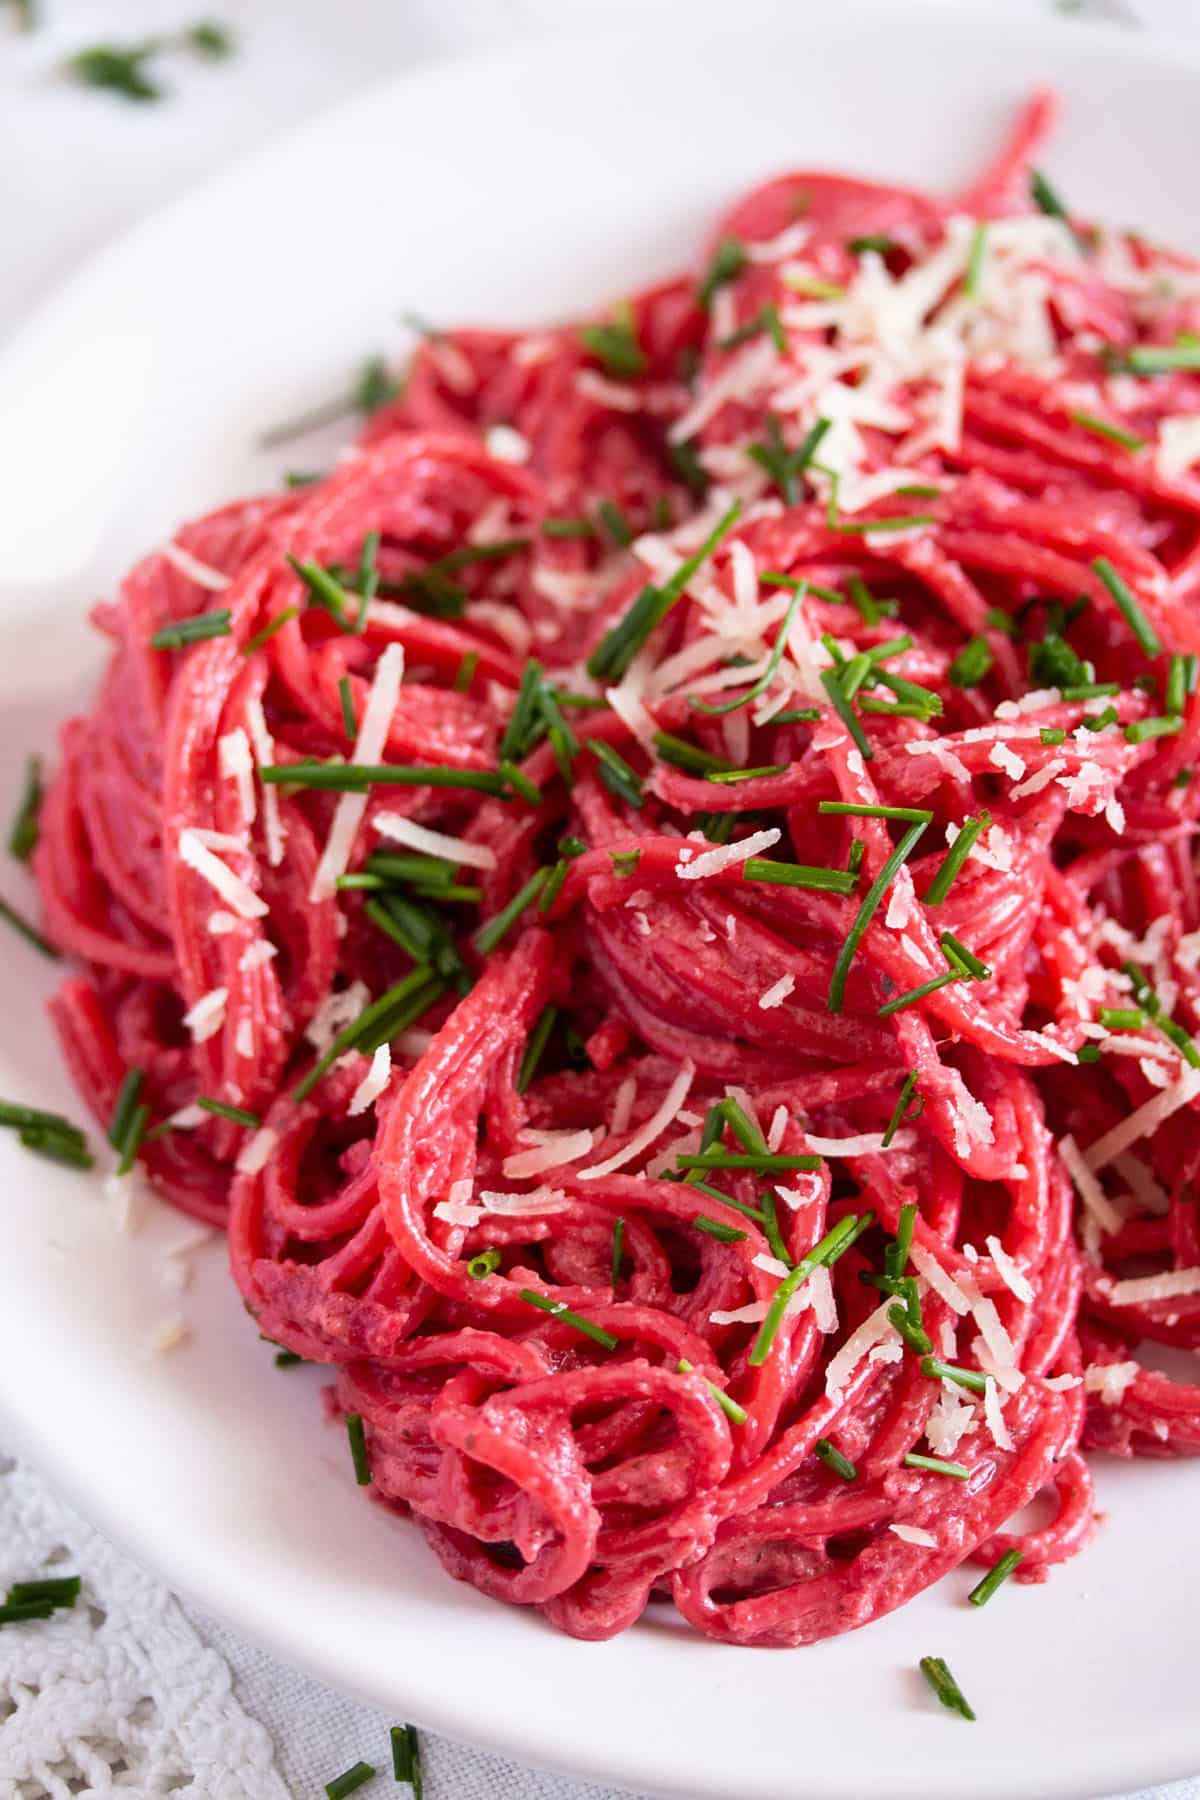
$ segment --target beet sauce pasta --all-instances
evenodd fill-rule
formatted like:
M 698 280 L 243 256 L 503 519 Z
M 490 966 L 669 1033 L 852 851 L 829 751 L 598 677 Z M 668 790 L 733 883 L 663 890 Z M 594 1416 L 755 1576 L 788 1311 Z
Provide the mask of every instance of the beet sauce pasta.
M 1136 1346 L 1200 1344 L 1197 793 L 1200 531 L 1200 272 L 1191 260 L 1075 217 L 1030 163 L 1053 110 L 1036 96 L 994 168 L 953 200 L 807 171 L 768 181 L 721 219 L 693 269 L 580 324 L 531 331 L 431 330 L 355 452 L 324 477 L 189 523 L 95 611 L 112 653 L 92 712 L 67 724 L 34 855 L 46 934 L 79 965 L 51 1004 L 73 1079 L 133 1167 L 181 1210 L 227 1229 L 234 1280 L 265 1337 L 331 1369 L 361 1479 L 377 1502 L 414 1522 L 449 1573 L 580 1638 L 609 1638 L 667 1599 L 699 1633 L 737 1645 L 794 1646 L 866 1624 L 965 1562 L 1035 1581 L 1087 1541 L 1095 1509 L 1084 1449 L 1166 1457 L 1200 1450 L 1200 1392 L 1135 1360 Z M 1036 1495 L 1053 1499 L 1051 1523 L 1019 1533 L 1011 1518 Z

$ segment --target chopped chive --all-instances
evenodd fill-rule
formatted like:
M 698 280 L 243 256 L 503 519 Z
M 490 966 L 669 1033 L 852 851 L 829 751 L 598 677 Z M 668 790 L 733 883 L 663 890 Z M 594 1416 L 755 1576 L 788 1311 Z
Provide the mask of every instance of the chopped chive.
M 760 1195 L 760 1202 L 763 1227 L 771 1253 L 790 1270 L 794 1266 L 795 1260 L 791 1254 L 780 1230 L 775 1192 L 765 1189 Z
M 872 532 L 887 532 L 898 531 L 935 524 L 937 519 L 931 514 L 914 514 L 873 518 L 866 520 L 848 520 L 842 517 L 836 518 L 831 528 L 843 533 L 864 534 Z
M 917 498 L 938 498 L 944 490 L 939 485 L 919 484 L 906 484 L 893 489 L 894 493 L 899 496 Z
M 614 1221 L 612 1237 L 611 1271 L 613 1288 L 617 1287 L 620 1277 L 624 1243 L 625 1221 L 623 1216 L 617 1216 Z
M 733 784 L 747 780 L 764 778 L 789 772 L 790 765 L 774 764 L 739 770 L 709 771 L 704 778 L 711 782 L 721 784 Z
M 923 897 L 926 905 L 937 905 L 943 902 L 980 834 L 991 827 L 991 815 L 986 811 L 977 816 L 968 816 L 954 841 L 930 882 Z
M 446 859 L 422 853 L 396 853 L 378 852 L 369 857 L 367 871 L 382 878 L 385 882 L 404 881 L 418 881 L 428 885 L 449 885 L 454 879 L 457 865 Z M 341 882 L 352 885 L 356 880 L 356 876 L 339 877 Z
M 748 259 L 745 248 L 739 240 L 726 237 L 718 246 L 698 286 L 696 296 L 698 304 L 706 311 L 710 310 L 714 298 L 719 288 L 736 279 L 746 267 Z
M 1128 1029 L 1138 1031 L 1146 1026 L 1146 1015 L 1140 1008 L 1100 1007 L 1097 1014 L 1098 1022 L 1109 1030 Z
M 917 1210 L 916 1202 L 908 1202 L 901 1206 L 896 1236 L 892 1244 L 887 1247 L 884 1260 L 885 1274 L 893 1280 L 903 1277 L 907 1265 L 914 1233 Z M 915 1085 L 915 1074 L 908 1078 Z
M 9 852 L 16 860 L 26 862 L 37 844 L 39 833 L 39 816 L 43 795 L 40 758 L 34 754 L 26 758 L 24 784 L 17 812 L 10 830 L 8 842 Z
M 284 609 L 274 616 L 266 626 L 248 640 L 242 647 L 242 656 L 248 656 L 263 646 L 286 624 L 291 620 L 298 617 L 300 609 L 293 605 Z
M 1190 785 L 1193 778 L 1194 771 L 1189 768 L 1182 768 L 1175 776 L 1172 785 L 1178 789 L 1183 789 Z
M 0 898 L 0 917 L 22 936 L 45 957 L 51 960 L 60 960 L 60 954 L 38 930 L 18 913 L 8 902 Z
M 947 985 L 965 978 L 963 971 L 957 967 L 953 967 L 944 973 L 927 981 L 908 991 L 897 996 L 877 1009 L 877 1017 L 888 1017 L 899 1011 L 904 1010 Z
M 1200 343 L 1180 341 L 1171 346 L 1157 345 L 1137 346 L 1129 352 L 1125 365 L 1130 372 L 1141 375 L 1156 375 L 1175 371 L 1200 369 Z
M 752 1220 L 761 1227 L 765 1225 L 764 1213 L 757 1208 L 727 1195 L 700 1179 L 698 1173 L 690 1172 L 684 1184 L 691 1191 L 703 1194 L 741 1213 Z M 678 1176 L 666 1176 L 665 1179 L 678 1179 Z
M 728 1126 L 746 1150 L 761 1154 L 767 1154 L 767 1145 L 762 1133 L 755 1122 L 732 1094 L 727 1096 L 710 1110 L 709 1119 L 716 1115 L 720 1122 Z M 703 1146 L 710 1149 L 711 1144 Z
M 577 330 L 580 345 L 601 363 L 607 375 L 618 380 L 634 379 L 646 373 L 649 366 L 647 355 L 638 340 L 632 309 L 627 303 L 615 309 L 611 321 L 602 324 L 584 325 Z
M 884 234 L 877 233 L 857 236 L 847 240 L 847 248 L 853 255 L 861 255 L 870 251 L 885 257 L 900 248 L 897 241 Z
M 550 1295 L 523 1288 L 519 1292 L 519 1297 L 528 1304 L 546 1313 L 607 1349 L 612 1350 L 617 1349 L 619 1340 L 604 1329 L 553 1299 Z
M 1183 730 L 1185 721 L 1181 715 L 1150 717 L 1135 721 L 1125 727 L 1124 734 L 1127 741 L 1133 745 L 1174 734 Z
M 569 862 L 561 857 L 552 867 L 538 900 L 539 911 L 547 913 L 551 910 L 569 874 Z
M 865 840 L 853 837 L 850 844 L 847 865 L 847 873 L 853 877 L 855 886 L 865 859 L 865 853 L 866 847 Z
M 987 1376 L 981 1372 L 946 1363 L 930 1355 L 922 1358 L 920 1366 L 923 1374 L 932 1379 L 947 1379 L 980 1394 L 986 1391 Z
M 1124 973 L 1130 978 L 1135 998 L 1161 1033 L 1174 1043 L 1191 1067 L 1200 1069 L 1200 1052 L 1184 1028 L 1163 1011 L 1161 1001 L 1140 967 L 1135 962 L 1127 961 L 1122 965 Z
M 129 1173 L 141 1149 L 151 1114 L 150 1106 L 144 1102 L 134 1105 L 120 1147 L 120 1156 L 116 1173 L 121 1176 Z
M 5 1603 L 9 1605 L 49 1604 L 52 1609 L 69 1609 L 74 1606 L 81 1592 L 81 1576 L 67 1576 L 15 1582 L 8 1589 Z
M 899 806 L 858 804 L 838 801 L 822 800 L 818 807 L 819 813 L 838 816 L 873 818 L 886 820 L 931 823 L 934 816 L 932 810 Z
M 1005 1552 L 969 1593 L 967 1597 L 968 1603 L 977 1607 L 985 1605 L 999 1587 L 1013 1572 L 1021 1561 L 1023 1553 L 1015 1549 Z
M 227 607 L 207 613 L 193 616 L 162 628 L 153 634 L 149 640 L 151 647 L 158 649 L 170 649 L 181 648 L 193 643 L 231 634 L 231 612 Z
M 554 1029 L 554 1023 L 558 1016 L 558 1006 L 544 1006 L 529 1037 L 517 1076 L 517 1094 L 526 1093 L 537 1069 L 550 1034 Z
M 395 1782 L 411 1784 L 414 1800 L 422 1800 L 422 1774 L 418 1733 L 413 1725 L 391 1727 L 390 1735 Z
M 0 1604 L 0 1625 L 26 1623 L 50 1618 L 55 1610 L 53 1602 L 46 1600 Z
M 672 471 L 694 499 L 703 500 L 710 486 L 710 479 L 699 458 L 696 439 L 692 438 L 679 443 L 669 442 L 667 448 L 667 460 Z
M 953 1477 L 957 1479 L 969 1479 L 970 1471 L 966 1465 L 929 1456 L 914 1452 L 908 1452 L 903 1459 L 904 1466 L 911 1468 Z
M 81 1134 L 73 1127 L 67 1132 L 44 1126 L 26 1126 L 18 1130 L 18 1139 L 22 1146 L 48 1159 L 74 1168 L 87 1169 L 93 1167 L 93 1159 Z
M 341 1800 L 362 1786 L 377 1773 L 375 1767 L 361 1760 L 325 1785 L 326 1800 Z
M 485 1279 L 496 1270 L 501 1260 L 501 1251 L 495 1247 L 491 1247 L 468 1260 L 466 1267 L 469 1278 L 477 1281 Z
M 232 1106 L 207 1096 L 199 1096 L 194 1104 L 211 1114 L 252 1129 L 258 1129 L 261 1123 L 259 1116 L 248 1110 Z
M 857 1468 L 828 1438 L 822 1437 L 817 1440 L 814 1449 L 816 1455 L 838 1478 L 847 1483 L 853 1482 L 857 1477 Z
M 678 1167 L 685 1170 L 748 1169 L 763 1173 L 786 1172 L 813 1172 L 821 1167 L 821 1158 L 813 1155 L 779 1154 L 751 1152 L 728 1152 L 722 1149 L 712 1148 L 695 1154 L 678 1155 L 677 1160 Z
M 1164 699 L 1165 709 L 1168 714 L 1183 713 L 1185 700 L 1196 688 L 1198 658 L 1193 654 L 1185 655 L 1173 654 L 1169 662 Z
M 754 701 L 766 692 L 779 669 L 797 611 L 806 590 L 806 583 L 800 582 L 780 628 L 763 672 L 745 693 L 730 700 L 718 703 L 709 703 L 693 698 L 689 698 L 689 705 L 702 713 L 712 716 L 728 714 Z M 778 722 L 778 716 L 772 722 Z
M 292 1350 L 279 1350 L 274 1357 L 274 1366 L 278 1368 L 285 1368 L 300 1365 L 307 1360 Z
M 12 1102 L 0 1100 L 0 1127 L 15 1129 L 40 1129 L 84 1144 L 84 1134 L 63 1115 Z
M 782 279 L 789 290 L 807 298 L 831 300 L 839 299 L 845 297 L 845 289 L 839 284 L 833 283 L 811 274 L 801 271 L 794 274 L 783 274 Z
M 529 659 L 525 664 L 513 708 L 499 746 L 499 759 L 506 760 L 524 757 L 532 748 L 542 728 L 539 703 L 542 680 L 542 665 L 535 659 Z
M 978 300 L 987 256 L 988 224 L 982 221 L 976 224 L 972 237 L 964 283 L 964 292 L 967 298 L 973 301 Z
M 1077 1062 L 1081 1064 L 1090 1064 L 1100 1061 L 1100 1046 L 1094 1043 L 1087 1043 L 1080 1046 L 1076 1053 Z
M 584 841 L 573 835 L 565 835 L 558 840 L 556 847 L 561 855 L 568 859 L 573 860 L 586 853 L 588 846 Z
M 864 759 L 872 760 L 874 754 L 860 722 L 856 716 L 839 682 L 837 671 L 824 668 L 819 676 L 832 705 L 846 727 Z
M 897 1305 L 888 1308 L 887 1318 L 906 1344 L 919 1355 L 931 1354 L 933 1347 L 932 1342 L 920 1323 L 914 1321 L 906 1307 L 902 1305 Z
M 641 781 L 634 770 L 613 746 L 601 739 L 589 738 L 586 746 L 598 760 L 600 778 L 609 791 L 635 809 L 640 810 L 644 804 L 644 794 Z
M 1036 169 L 1030 171 L 1030 194 L 1036 206 L 1047 216 L 1059 219 L 1068 226 L 1072 237 L 1081 253 L 1087 255 L 1089 247 L 1085 238 L 1074 226 L 1064 204 L 1043 173 Z
M 695 1215 L 691 1222 L 694 1227 L 719 1242 L 728 1243 L 744 1241 L 748 1235 L 744 1230 L 726 1225 L 703 1214 Z
M 998 607 L 990 607 L 985 614 L 985 622 L 989 629 L 998 631 L 1011 638 L 1016 637 L 1016 628 L 1012 619 L 1004 610 Z
M 948 679 L 954 687 L 967 688 L 978 685 L 986 676 L 992 667 L 994 658 L 986 637 L 976 636 L 970 640 L 951 662 L 948 669 Z
M 420 963 L 400 982 L 376 999 L 342 1030 L 292 1091 L 292 1101 L 298 1103 L 304 1100 L 338 1059 L 350 1049 L 363 1049 L 369 1043 L 375 1048 L 422 1014 L 441 991 L 442 983 L 436 980 L 429 965 Z M 421 1009 L 413 1015 L 411 1009 L 418 1003 Z M 376 1034 L 386 1029 L 388 1034 L 381 1038 Z M 399 1017 L 404 1023 L 393 1023 Z
M 940 695 L 931 690 L 880 667 L 876 674 L 876 681 L 892 691 L 901 703 L 919 708 L 919 715 L 928 718 L 940 715 L 943 711 L 943 703 Z M 879 710 L 869 698 L 864 698 L 860 704 L 866 710 Z
M 614 874 L 623 878 L 635 872 L 639 864 L 642 852 L 638 849 L 608 853 L 613 867 Z
M 1040 742 L 1045 746 L 1058 745 L 1064 743 L 1066 736 L 1066 729 L 1060 728 L 1041 727 L 1039 733 Z
M 774 714 L 765 722 L 769 725 L 783 725 L 802 722 L 814 722 L 820 718 L 820 709 L 815 707 L 803 707 L 792 709 L 786 709 Z
M 743 878 L 747 880 L 847 895 L 854 891 L 857 876 L 849 871 L 824 867 L 785 863 L 766 858 L 747 858 L 742 865 Z
M 669 499 L 664 495 L 658 495 L 655 500 L 651 512 L 651 528 L 655 531 L 665 531 L 671 528 L 672 520 Z
M 346 1425 L 356 1483 L 360 1486 L 368 1485 L 371 1480 L 371 1473 L 363 1419 L 356 1411 L 346 1414 Z
M 943 931 L 940 935 L 939 942 L 944 954 L 953 966 L 967 973 L 975 980 L 984 980 L 990 978 L 992 971 L 978 956 L 949 931 Z
M 653 737 L 654 746 L 661 759 L 690 772 L 706 774 L 730 771 L 731 765 L 721 758 L 668 732 L 656 731 Z
M 381 536 L 377 528 L 366 532 L 360 554 L 359 566 L 355 585 L 359 598 L 354 627 L 356 634 L 365 633 L 370 607 L 380 587 L 380 576 L 376 562 Z
M 515 763 L 507 760 L 501 760 L 498 771 L 512 789 L 531 805 L 540 805 L 544 798 L 541 789 L 525 775 Z
M 699 548 L 681 564 L 661 587 L 651 584 L 644 586 L 621 619 L 607 631 L 587 661 L 587 672 L 596 678 L 612 681 L 619 680 L 651 633 L 680 599 L 688 584 L 737 522 L 742 510 L 741 500 L 734 502 Z
M 465 653 L 454 678 L 453 691 L 460 693 L 466 693 L 470 690 L 479 661 L 479 651 L 471 650 Z
M 874 1221 L 874 1214 L 870 1211 L 860 1218 L 855 1215 L 846 1215 L 803 1257 L 777 1287 L 749 1355 L 749 1365 L 757 1367 L 765 1363 L 784 1316 L 788 1303 L 803 1281 L 819 1266 L 830 1266 Z
M 798 478 L 810 464 L 815 451 L 831 424 L 828 419 L 818 419 L 795 451 L 787 449 L 777 415 L 768 411 L 764 422 L 765 441 L 752 443 L 745 452 L 769 477 L 788 506 L 795 505 L 799 498 Z
M 1062 686 L 1061 693 L 1064 701 L 1074 701 L 1107 696 L 1114 696 L 1120 693 L 1119 683 L 1086 682 Z
M 616 545 L 623 548 L 632 543 L 635 533 L 619 507 L 607 498 L 600 501 L 597 507 L 597 512 L 605 528 Z
M 357 737 L 358 727 L 349 675 L 343 675 L 338 681 L 338 690 L 345 734 L 352 743 Z
M 298 488 L 315 487 L 318 481 L 322 481 L 326 478 L 317 469 L 285 469 L 283 473 L 283 484 L 285 488 Z
M 705 1383 L 710 1393 L 721 1409 L 732 1422 L 740 1425 L 747 1422 L 748 1415 L 745 1409 L 713 1382 L 705 1377 Z M 680 1359 L 676 1365 L 676 1373 L 689 1374 L 694 1372 L 694 1365 L 686 1359 Z
M 717 349 L 728 351 L 764 334 L 769 336 L 777 352 L 781 355 L 786 353 L 788 347 L 786 333 L 774 302 L 767 302 L 752 319 L 717 342 Z
M 114 1149 L 121 1150 L 126 1138 L 145 1078 L 145 1071 L 139 1067 L 132 1067 L 125 1073 L 119 1088 L 107 1134 L 108 1140 Z
M 882 618 L 895 616 L 899 603 L 890 600 L 878 601 L 861 575 L 853 573 L 847 577 L 846 586 L 851 601 L 859 612 L 865 624 L 873 626 L 881 622 Z
M 1100 417 L 1084 411 L 1073 411 L 1068 414 L 1071 421 L 1092 434 L 1113 442 L 1131 451 L 1143 449 L 1146 439 Z
M 908 1074 L 901 1088 L 897 1104 L 882 1135 L 882 1147 L 886 1148 L 890 1145 L 902 1124 L 919 1116 L 924 1106 L 923 1096 L 915 1095 L 918 1103 L 915 1111 L 909 1112 L 910 1103 L 914 1098 L 918 1074 L 914 1071 Z M 909 1235 L 911 1239 L 911 1225 Z
M 922 821 L 909 827 L 884 864 L 863 901 L 835 963 L 828 998 L 828 1010 L 836 1014 L 841 1011 L 848 973 L 858 946 L 876 910 L 898 871 L 904 863 L 927 828 Z
M 595 526 L 585 517 L 569 518 L 543 518 L 540 528 L 544 536 L 553 539 L 569 540 L 574 539 L 591 539 L 597 535 Z
M 326 568 L 310 559 L 302 562 L 289 553 L 285 553 L 285 560 L 307 589 L 310 603 L 324 607 L 344 630 L 349 629 L 348 592 L 339 579 Z
M 551 873 L 550 867 L 542 867 L 535 872 L 500 911 L 474 935 L 474 944 L 481 955 L 488 955 L 499 944 L 541 892 Z
M 373 765 L 348 763 L 298 764 L 262 765 L 259 771 L 261 779 L 269 784 L 309 789 L 360 792 L 374 785 L 423 786 L 466 789 L 501 796 L 506 792 L 506 779 L 498 771 L 454 768 L 449 766 Z
M 1147 619 L 1134 595 L 1108 559 L 1099 556 L 1092 562 L 1092 568 L 1114 600 L 1147 658 L 1154 658 L 1161 654 L 1162 645 L 1153 627 Z
M 976 1715 L 966 1700 L 944 1660 L 940 1658 L 927 1656 L 920 1659 L 920 1668 L 934 1693 L 943 1706 L 958 1713 L 967 1720 L 974 1722 Z

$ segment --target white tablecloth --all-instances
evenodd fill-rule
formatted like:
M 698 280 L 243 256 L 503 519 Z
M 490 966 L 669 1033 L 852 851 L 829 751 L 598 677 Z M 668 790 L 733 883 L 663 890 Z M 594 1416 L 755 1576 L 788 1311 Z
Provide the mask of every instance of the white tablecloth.
M 140 109 L 78 91 L 56 73 L 61 57 L 81 44 L 174 29 L 206 8 L 189 0 L 35 0 L 43 23 L 27 37 L 9 29 L 11 0 L 0 0 L 0 242 L 4 247 L 0 334 L 12 327 L 70 270 L 123 227 L 223 160 L 358 86 L 429 58 L 535 31 L 569 31 L 590 18 L 645 9 L 653 0 L 222 0 L 210 10 L 238 32 L 238 55 L 210 69 L 181 58 L 169 69 L 172 103 Z M 0 1584 L 16 1579 L 55 1545 L 66 1546 L 62 1569 L 82 1569 L 93 1602 L 39 1631 L 0 1634 L 0 1800 L 35 1800 L 117 1792 L 150 1800 L 182 1788 L 198 1800 L 305 1800 L 360 1757 L 386 1772 L 364 1795 L 391 1787 L 387 1719 L 316 1685 L 176 1600 L 71 1512 L 35 1474 L 0 1458 Z M 425 1793 L 436 1800 L 618 1800 L 429 1735 L 424 1738 Z M 1143 27 L 1200 33 L 1200 0 L 1060 0 L 1059 8 L 1118 18 Z M 1199 1779 L 1136 1800 L 1200 1800 Z M 1006 9 L 1042 10 L 1050 0 L 992 0 Z

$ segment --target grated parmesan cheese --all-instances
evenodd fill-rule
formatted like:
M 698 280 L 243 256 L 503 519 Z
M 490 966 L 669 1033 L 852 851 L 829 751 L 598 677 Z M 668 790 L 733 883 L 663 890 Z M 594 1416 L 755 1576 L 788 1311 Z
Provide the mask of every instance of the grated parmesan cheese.
M 483 870 L 493 870 L 497 865 L 496 855 L 490 847 L 427 828 L 402 815 L 382 811 L 374 817 L 373 824 L 380 834 L 409 848 Z
M 714 848 L 698 855 L 685 857 L 682 850 L 674 872 L 681 879 L 696 880 L 717 874 L 771 848 L 780 841 L 781 833 L 778 828 L 772 827 L 752 834 L 739 842 Z
M 757 1003 L 760 1010 L 767 1010 L 779 1007 L 792 992 L 795 986 L 795 977 L 789 973 L 782 976 L 779 980 L 760 995 Z
M 891 1523 L 888 1529 L 904 1542 L 923 1547 L 938 1548 L 938 1540 L 933 1534 L 924 1528 L 900 1523 Z
M 263 917 L 269 910 L 265 902 L 215 854 L 211 839 L 221 836 L 225 847 L 244 850 L 245 846 L 240 841 L 226 838 L 221 834 L 207 833 L 188 827 L 180 831 L 177 848 L 180 859 L 219 894 L 233 912 L 243 919 Z
M 623 1167 L 649 1147 L 676 1118 L 685 1101 L 695 1075 L 695 1065 L 689 1060 L 684 1063 L 656 1111 L 625 1145 L 608 1158 L 579 1172 L 579 1180 L 596 1179 Z
M 221 1030 L 225 1019 L 228 991 L 227 987 L 218 987 L 201 996 L 184 1015 L 183 1022 L 195 1043 L 205 1042 Z
M 391 643 L 385 648 L 376 665 L 366 703 L 362 713 L 352 759 L 359 764 L 378 764 L 382 759 L 400 692 L 404 669 L 404 649 L 400 643 Z M 346 872 L 359 826 L 366 811 L 368 797 L 366 793 L 343 793 L 339 797 L 332 824 L 309 890 L 310 902 L 325 901 L 335 895 L 337 878 Z
M 278 1140 L 278 1134 L 273 1128 L 263 1127 L 244 1145 L 237 1159 L 235 1166 L 240 1174 L 257 1174 L 265 1167 L 273 1152 Z
M 503 1174 L 509 1178 L 523 1178 L 539 1174 L 547 1169 L 576 1161 L 593 1149 L 594 1133 L 587 1128 L 573 1131 L 552 1131 L 535 1134 L 542 1140 L 532 1149 L 516 1153 L 505 1158 L 502 1167 Z
M 385 1043 L 375 1048 L 367 1071 L 358 1085 L 347 1106 L 348 1116 L 355 1116 L 366 1111 L 387 1088 L 391 1073 L 391 1053 L 389 1044 Z

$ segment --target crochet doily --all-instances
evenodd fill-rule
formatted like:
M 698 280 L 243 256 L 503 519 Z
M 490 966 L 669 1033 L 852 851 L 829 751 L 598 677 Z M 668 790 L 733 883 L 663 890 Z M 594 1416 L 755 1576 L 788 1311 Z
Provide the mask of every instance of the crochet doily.
M 83 1800 L 115 1794 L 146 1800 L 185 1795 L 188 1800 L 289 1800 L 268 1734 L 237 1702 L 226 1661 L 204 1645 L 168 1592 L 92 1530 L 55 1505 L 35 1476 L 0 1456 L 0 1583 L 4 1592 L 13 1581 L 80 1573 L 84 1582 L 77 1605 L 36 1623 L 5 1625 L 0 1633 L 0 1800 Z

